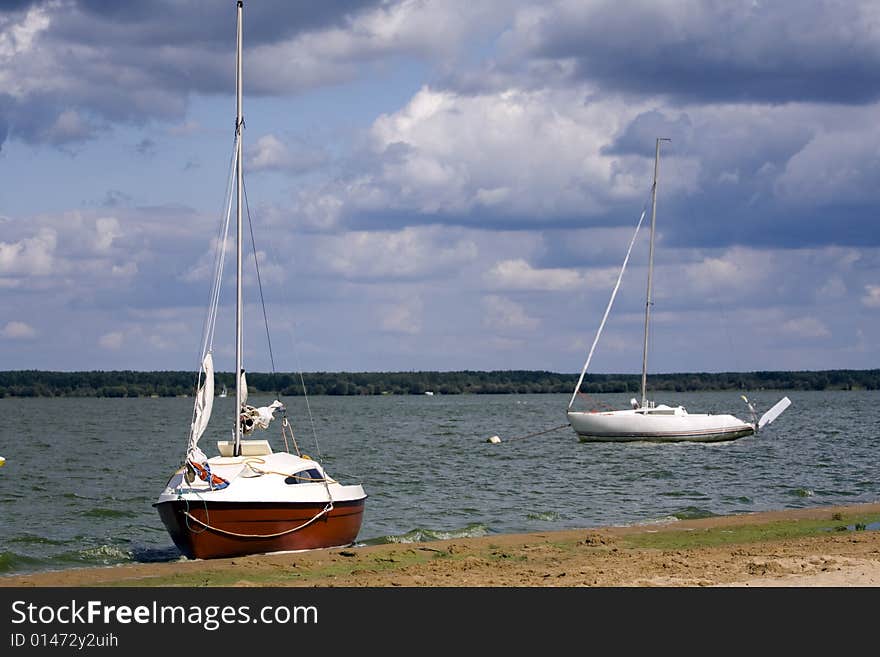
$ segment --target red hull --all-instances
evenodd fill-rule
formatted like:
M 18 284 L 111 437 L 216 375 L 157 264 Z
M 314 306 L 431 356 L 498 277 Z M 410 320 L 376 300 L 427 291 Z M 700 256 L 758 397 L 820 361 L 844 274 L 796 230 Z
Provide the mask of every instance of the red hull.
M 360 529 L 364 509 L 365 499 L 334 503 L 334 508 L 306 526 L 294 531 L 288 531 L 313 519 L 324 507 L 324 503 L 195 503 L 178 500 L 155 505 L 165 526 L 178 549 L 188 558 L 207 559 L 240 556 L 252 554 L 345 546 L 354 542 Z M 287 532 L 271 538 L 256 537 Z M 187 511 L 196 521 L 186 516 Z M 224 532 L 243 535 L 233 536 Z

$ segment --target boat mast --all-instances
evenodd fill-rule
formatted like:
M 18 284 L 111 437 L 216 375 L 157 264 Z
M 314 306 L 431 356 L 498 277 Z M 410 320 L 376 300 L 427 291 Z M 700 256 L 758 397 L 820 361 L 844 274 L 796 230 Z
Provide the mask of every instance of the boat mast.
M 237 37 L 236 60 L 236 122 L 235 126 L 237 147 L 236 152 L 237 204 L 236 224 L 237 228 L 236 295 L 236 396 L 234 456 L 241 456 L 241 421 L 240 417 L 244 392 L 241 388 L 242 356 L 242 193 L 243 183 L 242 160 L 242 130 L 243 126 L 242 103 L 242 24 L 243 0 L 237 0 Z
M 656 138 L 654 173 L 654 179 L 652 189 L 652 208 L 650 232 L 649 261 L 647 285 L 644 330 L 644 341 L 641 386 L 641 405 L 644 409 L 646 403 L 647 358 L 649 339 L 649 328 L 650 310 L 652 303 L 653 268 L 656 210 L 656 201 L 659 167 L 660 145 L 662 141 L 670 141 L 670 138 Z

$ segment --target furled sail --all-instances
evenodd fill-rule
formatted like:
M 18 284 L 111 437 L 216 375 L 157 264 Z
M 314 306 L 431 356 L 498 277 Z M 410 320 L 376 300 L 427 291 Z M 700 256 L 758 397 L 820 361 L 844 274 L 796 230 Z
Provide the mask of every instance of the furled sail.
M 246 377 L 244 368 L 240 373 L 240 377 L 241 403 L 243 406 L 247 403 L 248 391 Z
M 197 445 L 208 424 L 212 410 L 214 395 L 214 371 L 212 355 L 209 351 L 205 356 L 202 363 L 202 371 L 204 375 L 204 379 L 198 390 L 195 401 L 193 418 L 188 442 L 187 457 L 190 458 L 192 453 L 198 449 Z M 204 460 L 204 454 L 200 460 Z
M 212 355 L 209 351 L 203 359 L 202 368 L 204 379 L 197 392 L 186 457 L 186 480 L 192 482 L 196 476 L 207 482 L 212 489 L 221 489 L 228 486 L 228 482 L 220 477 L 212 474 L 205 454 L 198 446 L 198 442 L 205 430 L 210 418 L 213 404 L 214 392 L 214 372 Z

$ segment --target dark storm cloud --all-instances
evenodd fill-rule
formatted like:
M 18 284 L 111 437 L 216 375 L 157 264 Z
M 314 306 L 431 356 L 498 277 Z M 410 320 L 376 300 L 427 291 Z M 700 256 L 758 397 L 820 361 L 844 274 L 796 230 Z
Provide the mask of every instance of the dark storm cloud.
M 107 0 L 69 0 L 65 2 L 6 2 L 0 11 L 0 36 L 10 35 L 8 43 L 16 47 L 3 58 L 8 80 L 15 80 L 21 87 L 0 102 L 0 124 L 8 127 L 0 133 L 0 147 L 8 135 L 30 142 L 61 145 L 89 138 L 107 122 L 145 123 L 153 119 L 182 116 L 189 94 L 226 92 L 230 87 L 233 74 L 235 2 L 118 2 Z M 343 24 L 354 14 L 377 4 L 379 0 L 344 0 L 322 3 L 272 1 L 246 3 L 245 28 L 247 49 L 282 43 L 304 33 Z M 296 90 L 297 78 L 262 75 L 252 77 L 260 87 L 257 94 Z M 19 33 L 32 34 L 33 43 L 19 37 Z
M 618 90 L 648 95 L 665 94 L 688 102 L 701 101 L 786 103 L 793 100 L 841 103 L 865 103 L 880 98 L 880 45 L 869 3 L 824 0 L 793 0 L 761 3 L 702 2 L 698 3 L 602 2 L 547 10 L 537 23 L 520 28 L 525 46 L 515 49 L 526 56 L 553 61 L 571 61 L 573 78 L 597 81 L 605 90 Z
M 660 137 L 669 139 L 676 143 L 679 148 L 689 143 L 692 132 L 692 125 L 690 119 L 684 114 L 674 119 L 669 118 L 658 110 L 654 110 L 640 114 L 634 119 L 619 136 L 617 136 L 612 144 L 602 149 L 602 154 L 615 155 L 635 155 L 644 156 L 646 152 L 646 146 L 650 146 L 656 138 Z
M 76 0 L 74 4 L 79 11 L 78 20 L 65 21 L 64 33 L 83 39 L 94 33 L 96 19 L 110 29 L 109 39 L 150 46 L 173 45 L 212 44 L 219 48 L 226 48 L 236 12 L 234 1 L 216 2 L 165 0 L 146 2 L 119 2 L 115 0 Z M 302 0 L 257 0 L 245 3 L 244 23 L 247 31 L 248 47 L 277 42 L 311 30 L 343 25 L 347 16 L 380 4 L 380 0 L 339 0 L 318 3 Z
M 2 108 L 0 105 L 0 150 L 2 150 L 2 146 L 5 142 L 6 138 L 8 134 L 9 126 L 8 121 Z
M 46 0 L 4 0 L 0 6 L 0 16 L 16 13 L 32 6 L 38 6 L 46 4 Z

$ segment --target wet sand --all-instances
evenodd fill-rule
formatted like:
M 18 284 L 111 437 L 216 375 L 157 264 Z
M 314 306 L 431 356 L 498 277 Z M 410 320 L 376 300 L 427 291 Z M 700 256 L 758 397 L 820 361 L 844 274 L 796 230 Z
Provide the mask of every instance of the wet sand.
M 850 506 L 787 510 L 645 525 L 503 535 L 413 543 L 341 548 L 202 561 L 182 559 L 174 562 L 131 564 L 0 577 L 0 587 L 154 586 L 375 587 L 876 587 L 880 584 L 880 502 Z

